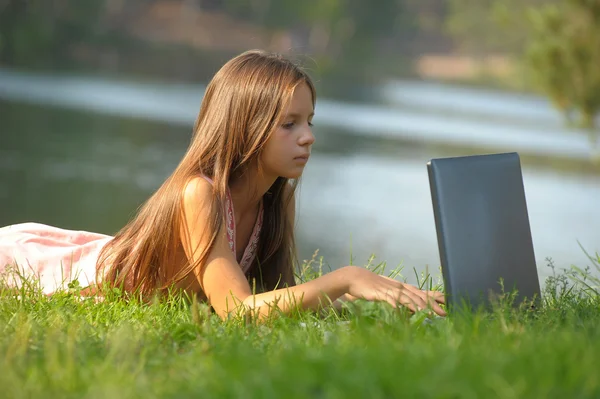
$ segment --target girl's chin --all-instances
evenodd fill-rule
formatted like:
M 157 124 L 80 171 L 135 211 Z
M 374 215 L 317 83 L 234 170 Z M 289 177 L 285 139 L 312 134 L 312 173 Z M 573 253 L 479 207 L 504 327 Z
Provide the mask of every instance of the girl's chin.
M 289 171 L 286 173 L 281 175 L 284 177 L 290 179 L 295 179 L 301 177 L 304 171 L 304 168 L 297 168 L 294 170 Z
M 302 173 L 301 172 L 299 173 L 293 173 L 281 174 L 280 177 L 288 179 L 296 179 L 301 177 Z
M 283 168 L 276 172 L 274 174 L 279 177 L 290 179 L 295 179 L 301 177 L 304 171 L 304 165 L 300 166 L 302 167 L 295 166 L 297 167 L 287 168 L 284 171 Z

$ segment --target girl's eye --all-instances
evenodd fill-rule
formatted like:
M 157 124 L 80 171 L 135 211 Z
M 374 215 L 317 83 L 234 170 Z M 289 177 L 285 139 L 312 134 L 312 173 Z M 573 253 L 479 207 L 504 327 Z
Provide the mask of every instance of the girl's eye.
M 294 127 L 295 123 L 296 122 L 289 122 L 282 124 L 282 126 L 285 129 L 292 129 Z M 312 122 L 308 122 L 308 124 L 311 128 L 312 127 L 314 126 Z

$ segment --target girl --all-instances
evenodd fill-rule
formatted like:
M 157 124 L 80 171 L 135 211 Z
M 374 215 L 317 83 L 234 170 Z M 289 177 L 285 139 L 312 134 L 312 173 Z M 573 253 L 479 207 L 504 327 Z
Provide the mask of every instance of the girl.
M 71 231 L 34 223 L 24 223 L 0 229 L 0 273 L 9 264 L 17 265 L 19 273 L 38 278 L 44 291 L 49 294 L 64 286 L 63 282 L 76 280 L 83 287 L 120 286 L 128 292 L 137 292 L 147 297 L 174 287 L 201 297 L 223 318 L 242 309 L 266 317 L 275 307 L 284 314 L 296 306 L 306 309 L 316 309 L 337 300 L 353 300 L 357 298 L 388 302 L 394 306 L 403 305 L 414 311 L 430 307 L 441 316 L 445 314 L 439 305 L 444 299 L 441 293 L 422 291 L 413 286 L 380 276 L 363 268 L 345 266 L 310 282 L 296 285 L 294 278 L 295 250 L 294 233 L 295 207 L 295 187 L 309 159 L 314 138 L 311 128 L 316 98 L 315 88 L 306 73 L 287 59 L 260 51 L 248 51 L 230 60 L 216 74 L 208 86 L 195 124 L 193 139 L 184 157 L 173 173 L 148 200 L 133 219 L 113 237 L 87 232 Z M 252 290 L 255 283 L 260 294 Z

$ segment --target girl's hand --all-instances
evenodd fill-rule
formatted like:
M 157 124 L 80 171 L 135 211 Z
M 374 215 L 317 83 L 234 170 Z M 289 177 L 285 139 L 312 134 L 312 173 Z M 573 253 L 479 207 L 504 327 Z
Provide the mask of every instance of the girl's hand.
M 348 294 L 352 297 L 360 298 L 371 301 L 385 301 L 395 307 L 402 305 L 414 312 L 430 308 L 437 314 L 444 317 L 447 313 L 438 305 L 445 302 L 443 293 L 434 291 L 423 291 L 412 285 L 400 282 L 388 277 L 382 276 L 363 268 L 352 266 L 346 266 L 344 270 L 348 285 Z

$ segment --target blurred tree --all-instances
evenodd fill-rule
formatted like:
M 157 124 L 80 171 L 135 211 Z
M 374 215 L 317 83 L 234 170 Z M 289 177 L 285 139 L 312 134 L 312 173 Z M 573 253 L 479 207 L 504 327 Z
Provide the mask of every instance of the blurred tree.
M 155 12 L 167 3 L 184 5 L 183 10 L 222 12 L 267 29 L 271 33 L 274 47 L 302 54 L 309 54 L 314 60 L 320 74 L 329 76 L 328 80 L 353 81 L 382 77 L 382 72 L 393 72 L 399 59 L 408 57 L 400 49 L 418 30 L 418 22 L 409 13 L 409 6 L 416 7 L 415 0 L 378 0 L 375 4 L 361 0 L 306 0 L 302 2 L 290 0 L 72 0 L 0 0 L 0 63 L 20 67 L 44 67 L 63 66 L 76 58 L 87 64 L 100 64 L 102 68 L 118 68 L 120 55 L 134 38 L 128 29 L 142 14 L 156 4 Z M 435 10 L 434 0 L 430 0 L 429 8 Z M 152 45 L 150 37 L 146 43 Z
M 351 22 L 353 27 L 353 36 L 348 40 L 344 40 L 343 46 L 352 57 L 352 61 L 367 60 L 375 55 L 380 45 L 394 32 L 396 36 L 402 34 L 402 26 L 399 22 L 405 22 L 409 21 L 405 14 L 404 2 L 396 0 L 381 0 L 375 3 L 358 0 L 347 0 L 344 8 L 346 20 Z
M 529 8 L 557 2 L 562 0 L 449 0 L 448 14 L 446 20 L 446 30 L 455 41 L 458 48 L 472 54 L 483 55 L 490 53 L 502 53 L 517 54 L 522 52 L 525 44 L 531 32 L 530 24 L 525 15 Z
M 261 25 L 275 32 L 286 31 L 292 38 L 292 50 L 310 54 L 319 60 L 319 64 L 324 71 L 334 67 L 336 73 L 343 73 L 344 67 L 351 64 L 355 74 L 364 76 L 365 65 L 372 62 L 382 44 L 397 27 L 398 17 L 402 13 L 404 1 L 394 0 L 378 0 L 376 4 L 360 0 L 307 0 L 302 2 L 292 1 L 257 0 L 246 1 L 240 0 L 223 0 L 224 8 L 229 12 L 239 17 Z
M 490 28 L 493 24 L 493 6 L 496 0 L 449 0 L 449 12 L 446 23 L 448 32 L 455 40 L 458 48 L 471 54 L 480 55 L 484 52 L 490 51 L 493 47 L 497 46 L 497 34 Z
M 30 5 L 27 1 L 13 0 L 4 0 L 0 2 L 0 62 L 11 64 L 17 61 L 29 58 L 33 56 L 31 51 L 28 55 L 25 48 L 32 47 L 41 52 L 38 56 L 44 56 L 50 43 L 49 34 L 53 27 L 50 19 L 42 20 L 41 15 L 33 15 L 30 11 Z
M 536 85 L 570 121 L 573 111 L 579 117 L 577 125 L 587 128 L 595 127 L 596 116 L 600 111 L 600 0 L 451 0 L 446 25 L 458 48 L 477 56 L 500 52 L 517 57 L 531 74 Z
M 70 0 L 56 1 L 34 0 L 0 0 L 0 62 L 11 65 L 21 65 L 34 66 L 48 63 L 53 64 L 60 61 L 70 49 L 73 43 L 91 38 L 96 35 L 97 21 L 103 16 L 104 1 L 85 1 Z
M 596 117 L 600 110 L 600 2 L 596 0 L 565 0 L 558 4 L 553 4 L 529 9 L 528 19 L 531 23 L 533 34 L 526 48 L 525 61 L 532 69 L 535 81 L 543 92 L 547 94 L 557 108 L 568 114 L 573 110 L 580 116 L 577 125 L 590 129 L 596 127 Z

